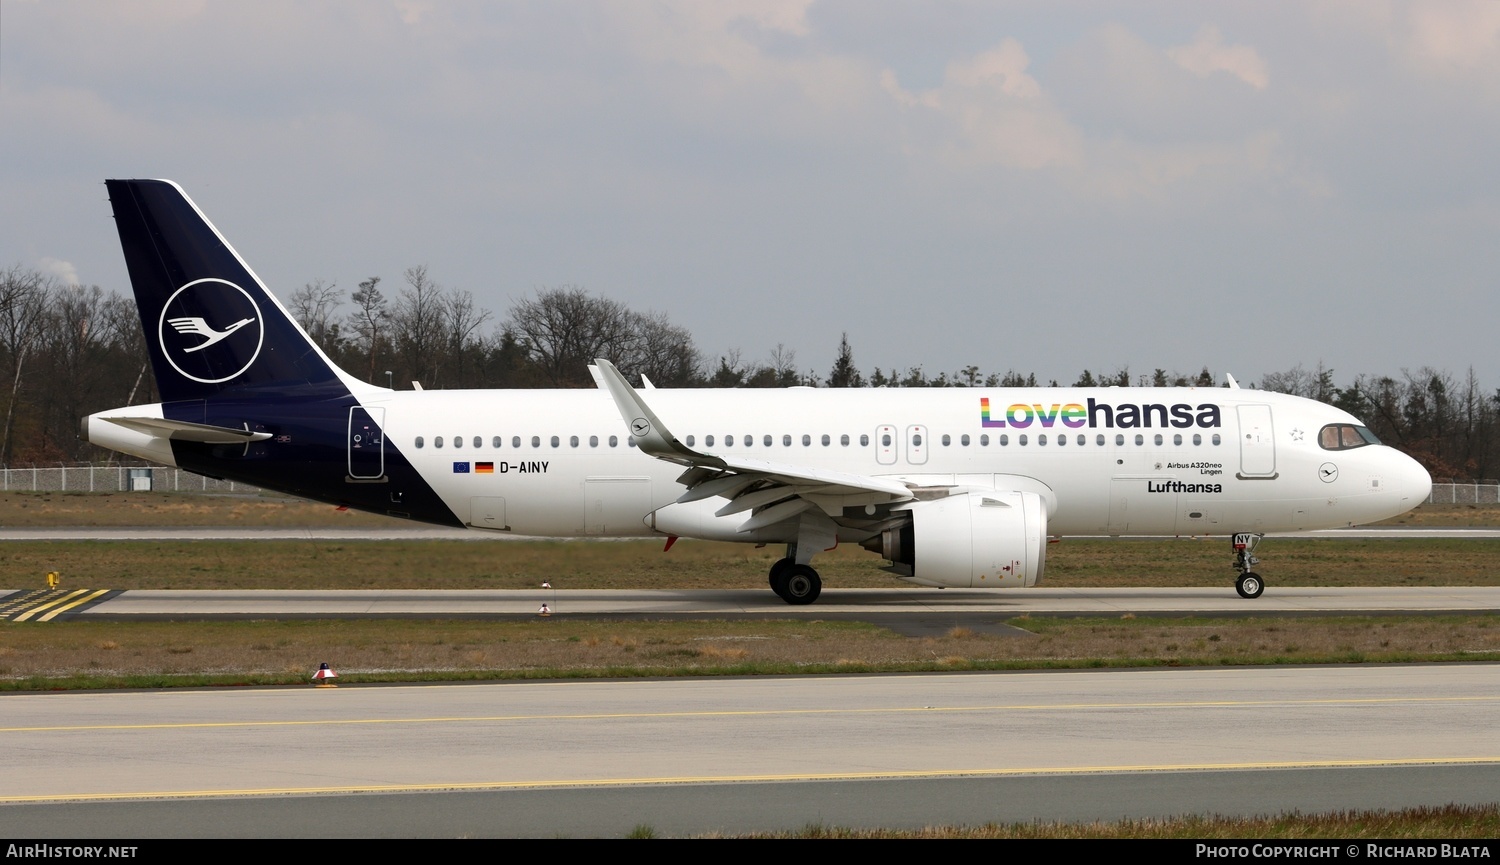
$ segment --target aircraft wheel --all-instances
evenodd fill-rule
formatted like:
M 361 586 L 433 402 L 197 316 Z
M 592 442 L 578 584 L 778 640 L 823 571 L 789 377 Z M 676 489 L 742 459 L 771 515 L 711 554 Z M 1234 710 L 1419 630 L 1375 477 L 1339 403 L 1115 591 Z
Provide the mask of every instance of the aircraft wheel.
M 1236 588 L 1239 595 L 1244 598 L 1249 599 L 1257 598 L 1263 593 L 1264 587 L 1263 579 L 1257 574 L 1248 572 L 1241 575 L 1236 582 Z
M 784 590 L 779 594 L 788 604 L 799 605 L 810 604 L 817 600 L 821 592 L 821 579 L 816 570 L 806 565 L 792 565 L 785 569 L 783 578 Z
M 780 597 L 785 598 L 788 568 L 794 566 L 795 562 L 789 558 L 784 558 L 772 564 L 769 574 L 769 584 L 773 591 Z

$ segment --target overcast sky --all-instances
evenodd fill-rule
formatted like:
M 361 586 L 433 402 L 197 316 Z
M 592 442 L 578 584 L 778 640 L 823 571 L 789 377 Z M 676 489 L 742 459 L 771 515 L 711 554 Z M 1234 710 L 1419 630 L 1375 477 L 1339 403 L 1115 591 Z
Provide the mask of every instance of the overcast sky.
M 279 296 L 320 277 L 348 290 L 375 274 L 394 290 L 413 264 L 503 316 L 513 302 L 541 287 L 579 286 L 687 327 L 710 358 L 736 348 L 752 361 L 784 343 L 802 368 L 826 374 L 846 330 L 859 367 L 1032 371 L 1068 383 L 1084 368 L 1231 372 L 1251 382 L 1267 372 L 1326 363 L 1340 380 L 1430 365 L 1500 383 L 1500 2 L 915 2 L 768 0 L 657 2 L 100 2 L 0 0 L 0 265 L 41 268 L 63 280 L 129 290 L 102 182 L 107 176 L 175 179 Z

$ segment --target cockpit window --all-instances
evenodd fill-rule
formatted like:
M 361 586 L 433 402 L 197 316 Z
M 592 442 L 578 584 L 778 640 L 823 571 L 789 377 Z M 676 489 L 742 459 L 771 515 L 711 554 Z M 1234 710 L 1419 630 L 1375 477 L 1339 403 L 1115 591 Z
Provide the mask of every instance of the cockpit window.
M 1343 450 L 1356 448 L 1372 444 L 1380 444 L 1379 440 L 1372 431 L 1365 427 L 1348 424 L 1332 424 L 1321 428 L 1318 439 L 1319 445 L 1325 450 Z

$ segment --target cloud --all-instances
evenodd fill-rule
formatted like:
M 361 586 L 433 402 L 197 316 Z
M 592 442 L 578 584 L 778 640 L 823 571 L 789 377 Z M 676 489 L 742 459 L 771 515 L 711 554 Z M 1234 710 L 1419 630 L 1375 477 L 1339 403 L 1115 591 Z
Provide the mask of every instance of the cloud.
M 1225 45 L 1218 27 L 1207 25 L 1199 30 L 1191 43 L 1167 49 L 1167 55 L 1184 69 L 1204 79 L 1217 72 L 1225 72 L 1258 90 L 1264 90 L 1270 83 L 1265 61 L 1253 47 L 1242 45 Z
M 1421 65 L 1434 70 L 1468 70 L 1494 63 L 1500 56 L 1500 4 L 1487 0 L 1416 4 L 1410 10 L 1407 50 L 1410 56 Z
M 940 87 L 913 93 L 902 88 L 894 72 L 888 69 L 880 73 L 881 88 L 901 107 L 919 114 L 913 121 L 943 142 L 939 148 L 965 162 L 996 163 L 1007 167 L 1034 170 L 1050 166 L 1076 164 L 1082 156 L 1079 134 L 1045 94 L 1039 82 L 1027 72 L 1031 58 L 1015 38 L 1007 38 L 994 48 L 948 64 Z
M 53 278 L 62 284 L 70 286 L 79 284 L 79 280 L 75 266 L 70 262 L 48 257 L 44 257 L 38 261 L 38 270 Z

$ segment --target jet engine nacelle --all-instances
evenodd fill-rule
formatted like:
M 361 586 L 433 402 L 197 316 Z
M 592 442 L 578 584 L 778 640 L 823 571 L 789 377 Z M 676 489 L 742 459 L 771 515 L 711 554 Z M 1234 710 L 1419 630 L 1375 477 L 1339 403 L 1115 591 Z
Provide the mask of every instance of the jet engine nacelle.
M 1047 532 L 1047 509 L 1041 495 L 1032 491 L 973 491 L 936 500 L 915 502 L 905 508 L 912 515 L 910 524 L 887 530 L 866 544 L 893 562 L 890 570 L 909 582 L 938 587 L 1030 587 L 1042 580 Z

